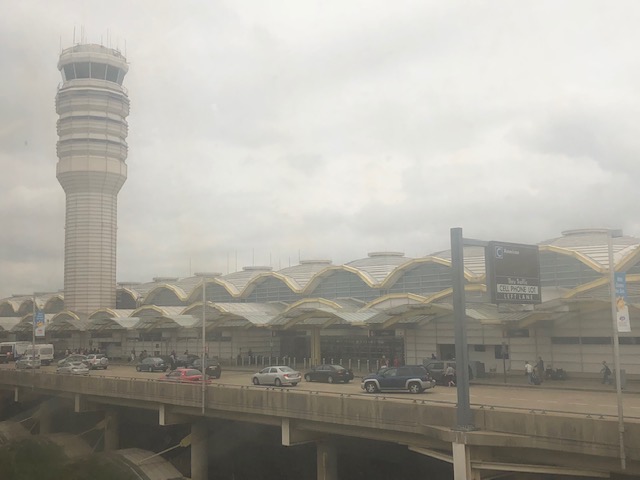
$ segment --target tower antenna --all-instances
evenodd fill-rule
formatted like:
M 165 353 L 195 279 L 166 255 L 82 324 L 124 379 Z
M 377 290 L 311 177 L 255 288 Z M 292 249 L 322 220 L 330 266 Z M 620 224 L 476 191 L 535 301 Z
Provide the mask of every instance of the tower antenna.
M 75 43 L 76 28 L 74 24 L 73 35 L 73 45 L 75 45 L 76 41 Z

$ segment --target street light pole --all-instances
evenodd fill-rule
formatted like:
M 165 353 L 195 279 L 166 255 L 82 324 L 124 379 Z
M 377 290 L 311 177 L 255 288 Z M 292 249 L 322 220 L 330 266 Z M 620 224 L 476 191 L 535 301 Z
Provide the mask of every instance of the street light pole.
M 613 341 L 614 365 L 615 371 L 617 400 L 619 440 L 621 469 L 626 470 L 626 460 L 624 444 L 624 423 L 621 380 L 620 375 L 620 364 L 619 341 L 617 319 L 615 282 L 615 268 L 613 252 L 613 239 L 614 233 L 620 237 L 620 231 L 607 230 L 608 250 L 609 272 L 610 294 Z
M 205 411 L 206 382 L 205 350 L 206 346 L 205 340 L 206 332 L 206 279 L 207 278 L 203 277 L 202 286 L 202 346 L 201 363 L 202 373 L 202 413 L 204 417 Z
M 32 367 L 35 367 L 35 346 L 36 324 L 36 315 L 37 311 L 36 302 L 36 294 L 34 291 L 33 298 L 33 311 L 32 334 L 32 348 L 31 352 L 32 360 Z M 32 369 L 35 371 L 35 368 Z M 27 360 L 28 362 L 28 357 Z

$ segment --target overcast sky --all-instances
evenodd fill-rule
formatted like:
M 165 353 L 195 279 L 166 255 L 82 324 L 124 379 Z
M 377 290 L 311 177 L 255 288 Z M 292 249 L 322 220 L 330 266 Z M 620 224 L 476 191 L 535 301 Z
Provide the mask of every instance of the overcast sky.
M 150 281 L 153 276 L 186 276 L 199 271 L 229 273 L 250 265 L 270 265 L 276 270 L 309 259 L 331 259 L 335 265 L 366 257 L 369 252 L 392 250 L 417 258 L 449 247 L 450 227 L 463 227 L 465 237 L 531 243 L 559 236 L 562 230 L 593 227 L 622 227 L 627 235 L 640 235 L 639 143 L 640 95 L 640 4 L 636 1 L 374 1 L 188 1 L 142 0 L 130 1 L 27 0 L 4 3 L 0 17 L 0 199 L 0 296 L 63 289 L 65 195 L 57 180 L 55 91 L 62 78 L 56 67 L 60 50 L 82 40 L 121 48 L 131 66 L 124 83 L 130 96 L 128 178 L 119 195 L 117 281 Z

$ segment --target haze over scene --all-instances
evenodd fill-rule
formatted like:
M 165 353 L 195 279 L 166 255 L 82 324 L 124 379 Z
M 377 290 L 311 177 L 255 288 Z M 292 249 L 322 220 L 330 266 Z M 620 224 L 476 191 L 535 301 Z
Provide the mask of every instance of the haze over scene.
M 62 78 L 56 67 L 60 50 L 76 43 L 98 43 L 122 50 L 131 67 L 124 83 L 130 96 L 128 179 L 119 195 L 117 281 L 150 281 L 153 276 L 187 276 L 198 271 L 229 273 L 250 265 L 271 265 L 275 271 L 306 259 L 329 259 L 340 265 L 376 251 L 399 251 L 415 258 L 448 248 L 450 227 L 462 226 L 466 237 L 537 244 L 572 228 L 619 227 L 632 236 L 640 233 L 640 191 L 633 182 L 639 173 L 640 63 L 638 57 L 640 5 L 637 1 L 490 2 L 357 0 L 351 1 L 109 1 L 36 0 L 5 3 L 0 20 L 1 59 L 0 175 L 0 297 L 63 288 L 65 194 L 56 179 L 56 89 Z

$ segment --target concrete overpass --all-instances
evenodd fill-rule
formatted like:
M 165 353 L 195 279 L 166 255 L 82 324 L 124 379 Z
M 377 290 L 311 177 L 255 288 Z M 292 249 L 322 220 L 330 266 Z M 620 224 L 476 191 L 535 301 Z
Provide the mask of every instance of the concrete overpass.
M 415 452 L 453 463 L 455 479 L 480 479 L 506 472 L 565 475 L 569 477 L 600 478 L 634 478 L 640 475 L 640 422 L 636 419 L 626 419 L 624 426 L 626 470 L 620 471 L 618 418 L 612 417 L 524 409 L 475 406 L 473 412 L 474 431 L 455 431 L 455 406 L 430 401 L 427 396 L 406 395 L 401 398 L 379 394 L 373 396 L 291 389 L 219 384 L 208 385 L 203 392 L 200 385 L 173 384 L 138 378 L 62 376 L 46 372 L 30 372 L 2 369 L 0 373 L 0 389 L 12 391 L 16 402 L 38 397 L 56 396 L 73 403 L 76 412 L 103 410 L 109 420 L 104 443 L 117 449 L 118 435 L 118 408 L 141 408 L 157 412 L 159 425 L 186 424 L 191 426 L 192 479 L 206 480 L 208 440 L 206 419 L 224 419 L 270 425 L 281 429 L 283 446 L 314 442 L 317 448 L 317 478 L 324 480 L 337 480 L 337 456 L 332 440 L 338 437 L 362 438 L 397 443 Z

